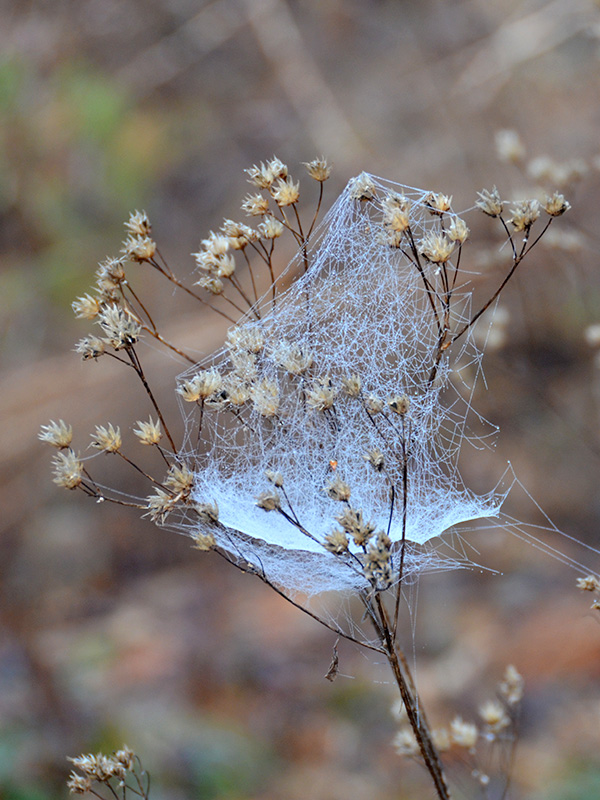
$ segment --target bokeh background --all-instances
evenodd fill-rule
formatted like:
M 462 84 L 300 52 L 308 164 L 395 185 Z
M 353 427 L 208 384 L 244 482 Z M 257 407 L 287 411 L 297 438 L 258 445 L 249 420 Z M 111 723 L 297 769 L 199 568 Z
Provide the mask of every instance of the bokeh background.
M 146 208 L 161 249 L 182 276 L 190 272 L 199 240 L 225 216 L 235 218 L 248 187 L 242 169 L 275 153 L 300 177 L 300 162 L 325 154 L 334 164 L 325 204 L 362 169 L 407 184 L 450 193 L 456 209 L 472 206 L 476 190 L 496 184 L 509 199 L 539 190 L 527 167 L 539 155 L 555 160 L 573 209 L 529 260 L 503 300 L 502 335 L 493 342 L 476 399 L 478 410 L 502 427 L 496 450 L 470 454 L 462 467 L 468 484 L 484 491 L 495 484 L 510 459 L 522 483 L 559 528 L 578 540 L 599 544 L 600 372 L 587 327 L 600 321 L 599 243 L 600 9 L 589 0 L 356 0 L 1 0 L 0 5 L 0 311 L 1 350 L 0 681 L 0 795 L 15 800 L 65 797 L 66 756 L 130 744 L 153 775 L 154 798 L 313 800 L 431 797 L 426 775 L 393 753 L 392 689 L 377 664 L 350 646 L 340 644 L 340 675 L 333 684 L 323 679 L 330 662 L 333 637 L 252 579 L 189 547 L 188 541 L 118 508 L 97 505 L 51 484 L 48 451 L 35 439 L 40 424 L 62 417 L 74 425 L 82 449 L 94 424 L 112 421 L 126 430 L 149 410 L 138 388 L 109 363 L 81 363 L 71 348 L 89 329 L 71 314 L 70 301 L 88 289 L 98 260 L 119 251 L 124 221 L 133 208 Z M 417 629 L 407 626 L 405 645 L 417 659 L 419 682 L 436 726 L 458 714 L 472 718 L 511 662 L 527 679 L 512 798 L 586 800 L 600 793 L 600 626 L 587 597 L 575 591 L 575 574 L 509 535 L 473 534 L 478 560 L 499 573 L 472 571 L 426 576 L 412 602 Z M 202 313 L 139 271 L 139 280 L 168 333 L 207 355 L 226 334 L 217 317 Z M 149 350 L 146 363 L 166 405 L 170 403 L 178 363 Z M 495 133 L 506 128 L 518 131 L 526 150 L 521 164 L 507 164 L 496 156 Z M 468 760 L 450 759 L 458 796 L 475 797 Z M 544 521 L 524 492 L 515 492 L 506 509 L 519 518 Z M 494 284 L 502 268 L 493 258 L 473 266 Z M 147 491 L 129 474 L 119 479 L 133 494 Z M 591 552 L 583 556 L 591 571 L 600 569 L 600 557 Z M 573 556 L 576 548 L 563 539 L 557 547 Z

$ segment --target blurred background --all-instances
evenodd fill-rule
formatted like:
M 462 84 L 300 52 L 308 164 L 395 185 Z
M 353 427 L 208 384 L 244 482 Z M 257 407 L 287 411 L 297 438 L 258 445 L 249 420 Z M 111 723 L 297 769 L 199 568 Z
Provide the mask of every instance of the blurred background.
M 110 363 L 82 363 L 71 348 L 91 328 L 73 317 L 69 303 L 89 288 L 98 260 L 118 253 L 129 211 L 146 208 L 162 251 L 180 276 L 190 274 L 199 241 L 225 217 L 243 218 L 238 206 L 249 189 L 243 169 L 276 153 L 301 178 L 300 163 L 325 154 L 335 165 L 324 203 L 331 204 L 349 178 L 363 170 L 407 184 L 453 194 L 455 210 L 472 206 L 478 189 L 496 184 L 505 198 L 527 196 L 545 186 L 563 190 L 574 208 L 534 252 L 505 296 L 476 400 L 478 410 L 502 428 L 495 451 L 471 452 L 462 467 L 467 485 L 482 491 L 495 485 L 510 458 L 519 478 L 560 530 L 597 547 L 599 525 L 600 377 L 593 324 L 600 322 L 598 202 L 600 183 L 600 9 L 588 0 L 50 0 L 0 0 L 0 320 L 1 343 L 0 688 L 0 795 L 13 800 L 65 797 L 66 755 L 132 746 L 152 774 L 155 798 L 310 800 L 431 797 L 423 770 L 394 754 L 393 690 L 377 663 L 349 645 L 340 644 L 340 674 L 334 684 L 323 679 L 331 659 L 333 637 L 260 584 L 125 509 L 97 505 L 51 484 L 49 451 L 36 439 L 40 424 L 63 417 L 74 426 L 81 450 L 95 423 L 112 422 L 127 430 L 150 410 L 136 385 Z M 472 535 L 478 562 L 500 573 L 471 571 L 425 576 L 420 585 L 415 637 L 407 624 L 405 645 L 417 658 L 419 682 L 435 727 L 459 715 L 472 720 L 510 662 L 525 676 L 526 690 L 511 797 L 586 800 L 600 793 L 600 625 L 572 572 L 502 532 Z M 140 282 L 167 333 L 205 355 L 222 342 L 226 331 L 217 316 L 201 313 L 139 270 Z M 170 404 L 179 363 L 149 350 L 145 361 L 165 405 Z M 469 761 L 452 757 L 449 770 L 461 796 L 475 796 Z M 506 509 L 518 518 L 544 522 L 525 492 L 514 492 Z M 479 259 L 471 267 L 496 286 L 502 259 Z M 525 152 L 498 150 L 496 133 L 517 130 Z M 126 490 L 144 494 L 147 490 L 126 472 Z M 600 569 L 600 558 L 592 552 L 582 556 L 592 571 Z M 479 242 L 494 229 L 482 219 Z M 558 549 L 578 555 L 565 540 Z

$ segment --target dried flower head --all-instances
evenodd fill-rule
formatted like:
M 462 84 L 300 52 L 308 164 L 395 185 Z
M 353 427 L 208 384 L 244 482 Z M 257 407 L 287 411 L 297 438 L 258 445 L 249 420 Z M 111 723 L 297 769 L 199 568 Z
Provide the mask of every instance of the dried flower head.
M 164 481 L 164 486 L 170 489 L 174 492 L 183 497 L 188 497 L 194 483 L 194 473 L 184 464 L 174 464 L 169 467 L 167 476 Z
M 125 224 L 125 228 L 134 236 L 143 238 L 149 236 L 151 232 L 151 225 L 148 217 L 145 211 L 136 211 L 131 214 L 129 220 Z
M 248 195 L 244 200 L 241 207 L 245 213 L 251 216 L 263 216 L 268 214 L 269 206 L 269 199 L 258 193 Z
M 309 369 L 313 362 L 313 355 L 309 352 L 305 352 L 302 348 L 295 344 L 284 342 L 275 348 L 273 352 L 273 358 L 276 363 L 288 372 L 295 375 L 300 375 Z
M 451 210 L 452 196 L 432 192 L 425 198 L 425 204 L 429 209 L 430 213 L 437 216 L 441 216 Z
M 348 550 L 349 542 L 345 532 L 337 529 L 334 529 L 333 531 L 325 536 L 324 546 L 327 551 L 335 554 L 340 555 Z
M 138 420 L 135 424 L 139 427 L 133 429 L 133 432 L 141 444 L 146 445 L 153 445 L 158 444 L 162 437 L 162 434 L 159 420 L 154 421 L 151 416 L 150 416 L 147 422 Z
M 392 411 L 400 415 L 404 416 L 409 410 L 410 406 L 410 402 L 409 398 L 405 395 L 395 395 L 388 400 L 388 405 Z
M 152 240 L 149 236 L 132 236 L 130 235 L 123 244 L 122 252 L 133 261 L 142 262 L 151 261 L 155 255 L 156 249 L 156 242 Z
M 280 237 L 284 231 L 284 225 L 278 220 L 271 216 L 268 216 L 258 227 L 258 231 L 261 237 L 268 240 L 273 240 Z
M 72 426 L 66 424 L 61 418 L 58 422 L 50 421 L 48 425 L 42 425 L 38 437 L 42 441 L 46 442 L 54 447 L 61 449 L 68 448 L 72 442 L 73 434 Z
M 80 775 L 73 771 L 72 771 L 67 781 L 67 787 L 72 794 L 84 794 L 90 791 L 92 786 L 92 779 L 87 775 Z
M 193 548 L 200 551 L 207 552 L 213 549 L 216 544 L 216 539 L 212 533 L 202 533 L 198 531 L 192 532 Z
M 351 490 L 348 484 L 337 476 L 323 489 L 331 499 L 342 502 L 346 502 L 350 499 Z
M 53 471 L 55 476 L 53 480 L 57 485 L 69 489 L 75 489 L 82 483 L 83 477 L 83 464 L 79 457 L 73 452 L 69 450 L 65 452 L 61 451 L 57 453 L 53 458 Z
M 98 323 L 105 332 L 105 341 L 117 351 L 132 346 L 140 339 L 141 333 L 141 325 L 126 311 L 118 306 L 104 309 L 98 318 Z
M 432 232 L 423 238 L 419 246 L 419 252 L 429 261 L 436 264 L 446 263 L 451 256 L 455 246 L 455 242 L 451 240 L 443 233 Z
M 501 695 L 509 706 L 514 706 L 520 702 L 523 696 L 524 684 L 524 679 L 513 665 L 508 665 L 505 671 L 503 679 L 498 688 Z
M 503 204 L 498 191 L 495 185 L 490 192 L 484 189 L 480 192 L 477 193 L 479 198 L 475 205 L 488 216 L 493 217 L 497 217 L 501 215 L 503 207 Z
M 392 742 L 394 748 L 399 755 L 410 757 L 418 755 L 420 751 L 419 745 L 411 728 L 407 726 L 403 726 L 397 733 Z
M 534 222 L 538 219 L 540 212 L 540 208 L 539 201 L 533 199 L 518 202 L 513 205 L 511 217 L 509 221 L 513 226 L 516 232 L 524 232 L 529 231 Z
M 109 453 L 115 453 L 120 450 L 122 443 L 122 439 L 119 427 L 114 427 L 110 422 L 107 427 L 96 425 L 94 434 L 92 434 L 92 441 L 90 446 L 96 449 Z
M 475 724 L 465 722 L 459 715 L 452 720 L 450 727 L 450 736 L 453 743 L 460 747 L 471 750 L 476 746 L 478 738 L 478 730 Z
M 256 499 L 256 505 L 263 510 L 268 511 L 279 510 L 281 507 L 281 500 L 279 494 L 274 491 L 267 491 L 261 493 Z
M 279 207 L 284 207 L 292 205 L 298 201 L 299 197 L 299 183 L 294 183 L 289 176 L 284 179 L 280 177 L 274 187 L 271 191 L 272 195 Z
M 243 350 L 249 353 L 257 354 L 263 349 L 264 343 L 264 338 L 263 333 L 260 328 L 246 325 L 240 325 L 232 328 L 228 331 L 226 345 L 230 351 L 239 350 Z
M 218 370 L 214 368 L 201 371 L 189 379 L 182 380 L 175 390 L 186 402 L 198 402 L 208 398 L 220 391 L 224 380 Z
M 577 579 L 577 588 L 578 588 L 584 591 L 596 592 L 600 591 L 600 582 L 596 576 L 592 575 L 585 576 L 587 577 Z
M 341 380 L 343 393 L 350 397 L 357 398 L 361 395 L 361 379 L 356 373 L 348 376 L 343 376 Z
M 348 506 L 344 509 L 343 513 L 336 517 L 336 518 L 346 533 L 350 535 L 357 546 L 362 547 L 367 543 L 375 531 L 375 527 L 372 523 L 364 521 L 362 510 L 356 510 Z
M 282 474 L 278 472 L 269 470 L 265 471 L 265 475 L 271 484 L 272 483 L 276 488 L 281 488 L 284 483 L 284 479 Z
M 457 216 L 453 217 L 449 227 L 446 233 L 447 237 L 453 242 L 458 242 L 459 244 L 463 244 L 469 236 L 469 229 L 463 219 Z
M 505 129 L 496 131 L 495 138 L 496 152 L 499 159 L 504 162 L 517 164 L 521 162 L 525 156 L 525 148 L 519 135 L 515 130 Z
M 258 237 L 258 233 L 252 228 L 242 223 L 239 223 L 229 219 L 225 219 L 221 228 L 222 232 L 228 237 L 230 245 L 233 250 L 242 250 L 252 242 L 256 241 Z
M 219 509 L 217 503 L 197 503 L 194 507 L 200 521 L 204 523 L 215 524 L 218 522 L 219 516 Z M 213 545 L 214 543 L 214 537 L 213 539 Z
M 331 168 L 324 157 L 314 160 L 310 162 L 304 162 L 304 164 L 310 177 L 321 183 L 327 180 L 330 176 L 331 172 Z
M 363 457 L 367 463 L 371 465 L 375 471 L 380 472 L 383 470 L 385 461 L 382 453 L 378 449 L 374 448 L 369 451 L 363 455 Z
M 361 201 L 368 201 L 373 199 L 376 194 L 376 188 L 371 176 L 363 172 L 350 183 L 350 195 L 354 200 Z
M 75 351 L 81 354 L 83 360 L 97 359 L 106 352 L 105 343 L 102 339 L 94 336 L 89 336 L 81 339 L 75 346 Z
M 76 317 L 86 319 L 93 319 L 100 313 L 102 306 L 101 300 L 97 297 L 92 296 L 87 293 L 83 296 L 78 298 L 72 302 L 72 307 Z
M 265 378 L 252 388 L 251 396 L 256 410 L 262 417 L 271 417 L 276 415 L 279 408 L 279 390 L 278 386 L 275 382 Z
M 333 406 L 337 391 L 334 387 L 329 377 L 325 377 L 317 380 L 314 384 L 312 389 L 307 392 L 306 397 L 308 406 L 314 410 L 323 412 L 329 409 Z
M 546 198 L 546 202 L 543 207 L 547 214 L 553 217 L 562 215 L 571 208 L 570 203 L 566 200 L 562 194 L 558 192 L 554 192 L 553 195 Z
M 495 734 L 509 726 L 511 722 L 510 718 L 506 713 L 504 706 L 498 701 L 491 700 L 483 704 L 479 709 L 479 714 L 489 731 Z
M 167 492 L 160 488 L 156 487 L 153 495 L 146 498 L 146 504 L 147 514 L 153 522 L 163 524 L 168 516 L 178 503 L 180 498 L 176 498 L 169 492 Z

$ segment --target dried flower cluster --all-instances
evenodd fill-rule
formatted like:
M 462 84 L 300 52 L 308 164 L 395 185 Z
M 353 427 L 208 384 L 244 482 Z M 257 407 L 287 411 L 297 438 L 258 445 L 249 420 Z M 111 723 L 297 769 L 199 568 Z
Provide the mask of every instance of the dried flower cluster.
M 72 794 L 85 794 L 90 793 L 100 798 L 106 798 L 110 797 L 125 800 L 128 792 L 147 800 L 149 795 L 149 777 L 142 768 L 140 760 L 130 748 L 124 747 L 108 756 L 101 754 L 90 754 L 69 758 L 75 769 L 71 774 L 67 782 L 67 787 Z M 100 791 L 104 788 L 106 790 L 104 794 Z
M 390 185 L 364 173 L 352 181 L 319 229 L 315 228 L 330 167 L 323 158 L 305 164 L 309 177 L 319 185 L 316 206 L 306 225 L 300 205 L 300 185 L 277 157 L 246 170 L 254 191 L 243 200 L 242 211 L 258 221 L 255 227 L 229 219 L 203 239 L 195 256 L 197 276 L 192 288 L 178 278 L 159 251 L 146 213 L 137 211 L 128 219 L 121 255 L 100 263 L 93 292 L 74 301 L 74 314 L 99 326 L 76 346 L 85 361 L 107 355 L 135 372 L 150 405 L 150 417 L 136 420 L 133 434 L 138 443 L 154 449 L 161 472 L 154 476 L 138 465 L 128 452 L 127 434 L 112 422 L 95 426 L 89 447 L 96 453 L 84 458 L 72 447 L 72 428 L 62 420 L 44 425 L 39 438 L 56 448 L 53 478 L 58 485 L 103 500 L 138 508 L 153 521 L 189 533 L 195 549 L 214 552 L 244 571 L 248 570 L 336 634 L 369 648 L 387 659 L 401 696 L 407 719 L 396 740 L 398 751 L 422 758 L 440 799 L 450 798 L 439 753 L 455 746 L 475 755 L 480 740 L 495 741 L 509 736 L 521 690 L 517 671 L 508 669 L 497 700 L 482 706 L 480 728 L 457 717 L 447 729 L 429 730 L 399 641 L 402 588 L 436 557 L 435 547 L 423 547 L 458 523 L 497 514 L 498 499 L 474 495 L 463 486 L 455 465 L 471 405 L 457 393 L 450 410 L 441 401 L 442 390 L 450 391 L 450 375 L 461 357 L 475 362 L 481 357 L 472 334 L 476 324 L 553 221 L 570 207 L 558 192 L 541 203 L 535 198 L 513 204 L 508 213 L 497 189 L 480 192 L 476 207 L 498 223 L 512 257 L 502 281 L 475 305 L 460 262 L 470 234 L 466 221 L 452 210 L 451 195 Z M 134 287 L 136 271 L 152 269 L 180 291 L 232 322 L 224 349 L 203 365 L 161 334 L 148 307 Z M 153 339 L 193 366 L 177 382 L 176 391 L 187 422 L 185 442 L 177 446 L 141 362 L 140 343 L 145 336 Z M 296 592 L 316 593 L 325 589 L 352 591 L 361 599 L 374 639 L 318 615 L 296 599 Z M 89 791 L 93 781 L 123 788 L 134 757 L 122 751 L 112 756 L 82 756 L 73 763 L 84 774 L 71 776 L 69 787 L 75 793 Z M 91 477 L 89 459 L 102 455 L 121 460 L 142 474 L 151 489 L 147 497 L 127 500 L 118 488 L 103 487 Z M 275 247 L 281 236 L 290 235 L 297 245 L 301 276 L 284 295 L 278 291 Z M 265 278 L 270 289 L 269 304 L 261 303 Z M 519 158 L 516 142 L 511 143 L 512 160 Z

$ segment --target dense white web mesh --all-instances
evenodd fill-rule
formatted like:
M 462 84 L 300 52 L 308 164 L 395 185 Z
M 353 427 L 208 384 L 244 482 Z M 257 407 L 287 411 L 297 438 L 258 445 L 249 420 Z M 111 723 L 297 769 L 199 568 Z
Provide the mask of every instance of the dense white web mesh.
M 470 365 L 471 374 L 478 373 L 481 355 L 468 332 L 441 358 L 434 381 L 429 382 L 438 351 L 439 330 L 423 277 L 401 248 L 393 248 L 385 241 L 381 201 L 393 191 L 409 199 L 411 228 L 417 244 L 431 232 L 440 231 L 441 221 L 424 203 L 428 193 L 362 175 L 350 183 L 326 217 L 308 253 L 308 269 L 277 301 L 271 312 L 230 332 L 229 344 L 201 369 L 216 368 L 223 382 L 217 393 L 190 412 L 190 404 L 182 403 L 186 419 L 187 458 L 195 465 L 194 499 L 200 503 L 218 503 L 220 527 L 207 526 L 221 548 L 238 562 L 247 563 L 284 589 L 312 594 L 325 590 L 353 590 L 368 587 L 359 563 L 362 551 L 351 542 L 350 549 L 358 558 L 327 553 L 323 544 L 344 507 L 323 489 L 337 477 L 351 488 L 350 505 L 396 542 L 406 537 L 404 577 L 428 567 L 435 558 L 435 547 L 420 548 L 463 522 L 496 516 L 502 499 L 493 495 L 477 496 L 465 488 L 456 467 L 459 450 L 468 437 L 469 394 L 459 382 L 460 368 Z M 256 506 L 257 496 L 272 488 L 264 474 L 269 470 L 282 474 L 281 507 L 299 522 L 302 530 L 276 511 L 268 512 Z M 454 289 L 449 327 L 456 331 L 470 317 L 469 289 L 459 286 Z M 377 193 L 369 200 L 358 200 L 356 187 L 366 180 L 372 181 Z M 410 404 L 406 415 L 394 413 L 387 400 L 406 395 Z M 372 449 L 383 454 L 385 469 L 379 473 L 364 457 Z M 360 398 L 348 395 L 343 383 L 356 374 L 361 382 Z M 423 262 L 428 282 L 439 288 L 441 279 L 434 264 Z M 378 400 L 383 401 L 383 412 L 371 413 Z M 180 379 L 188 379 L 200 370 L 194 368 Z

